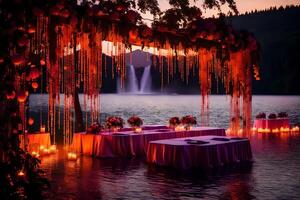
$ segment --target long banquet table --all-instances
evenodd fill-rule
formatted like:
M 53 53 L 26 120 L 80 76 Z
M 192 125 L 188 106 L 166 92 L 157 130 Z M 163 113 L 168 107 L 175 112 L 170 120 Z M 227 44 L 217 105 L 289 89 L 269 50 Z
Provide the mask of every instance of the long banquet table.
M 290 122 L 289 118 L 280 118 L 276 119 L 255 119 L 254 123 L 254 127 L 258 129 L 259 128 L 263 128 L 276 129 L 276 128 L 280 129 L 281 127 L 285 128 L 289 128 L 290 126 Z
M 238 140 L 220 141 L 211 140 L 214 138 L 223 138 L 225 137 L 214 136 L 198 136 L 200 137 L 180 138 L 163 140 L 153 141 L 149 143 L 147 155 L 147 162 L 150 163 L 161 166 L 166 166 L 181 169 L 200 168 L 207 169 L 211 168 L 220 167 L 227 164 L 236 163 L 244 161 L 252 161 L 252 155 L 250 143 L 247 138 L 238 138 Z M 198 140 L 210 142 L 206 144 L 188 144 L 186 139 Z M 226 137 L 229 139 L 233 137 Z
M 43 146 L 47 147 L 51 145 L 50 133 L 30 133 L 25 135 L 26 144 L 28 145 L 29 150 L 31 150 L 33 148 L 38 148 L 38 146 Z M 20 147 L 23 148 L 24 146 L 24 135 L 20 135 L 19 137 L 20 141 Z
M 117 133 L 110 133 L 92 134 L 78 133 L 74 135 L 72 144 L 71 149 L 76 152 L 91 156 L 102 157 L 124 157 L 145 156 L 147 152 L 149 142 L 152 141 L 166 139 L 188 137 L 208 135 L 214 135 L 225 136 L 225 130 L 220 128 L 206 127 L 195 127 L 189 131 L 174 131 L 166 128 L 162 129 L 155 129 L 145 130 L 141 133 L 135 133 L 132 131 L 124 131 Z

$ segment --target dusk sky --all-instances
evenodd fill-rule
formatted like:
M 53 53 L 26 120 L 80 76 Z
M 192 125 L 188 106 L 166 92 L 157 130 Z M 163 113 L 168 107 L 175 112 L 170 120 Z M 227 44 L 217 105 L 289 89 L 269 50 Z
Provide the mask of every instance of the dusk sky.
M 254 9 L 261 10 L 275 6 L 277 7 L 289 5 L 300 5 L 300 0 L 236 0 L 237 7 L 239 12 L 241 13 L 245 13 L 247 11 L 256 10 Z M 161 10 L 166 10 L 169 6 L 168 0 L 158 0 Z M 202 8 L 203 14 L 205 17 L 209 17 L 218 13 L 217 10 L 208 10 L 205 12 Z M 227 13 L 228 9 L 225 5 L 222 9 L 223 13 Z M 147 14 L 148 15 L 144 15 L 145 18 L 152 18 L 151 15 Z M 203 2 L 198 0 L 197 1 L 196 5 L 199 5 Z

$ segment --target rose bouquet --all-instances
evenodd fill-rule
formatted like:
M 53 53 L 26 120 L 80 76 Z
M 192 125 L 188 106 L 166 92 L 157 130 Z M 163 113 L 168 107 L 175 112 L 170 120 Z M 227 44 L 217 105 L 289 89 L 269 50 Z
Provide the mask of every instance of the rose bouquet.
M 260 112 L 260 113 L 256 115 L 256 119 L 266 119 L 266 114 L 264 112 Z
M 180 125 L 181 123 L 180 119 L 177 117 L 173 117 L 169 119 L 169 126 L 172 128 L 174 128 Z
M 190 115 L 182 117 L 181 122 L 185 127 L 188 131 L 191 127 L 192 126 L 197 124 L 196 117 Z
M 112 117 L 108 117 L 105 122 L 105 127 L 109 129 L 110 130 L 114 131 L 120 129 L 121 127 L 122 129 L 124 125 L 124 121 L 121 117 L 111 116 Z
M 135 116 L 131 116 L 133 117 L 130 117 L 127 121 L 130 126 L 134 128 L 137 127 L 139 127 L 143 125 L 143 120 L 139 117 Z
M 278 115 L 278 118 L 287 118 L 288 116 L 289 115 L 285 112 L 282 112 L 278 113 L 277 117 Z
M 277 117 L 275 113 L 271 113 L 268 115 L 268 119 L 276 119 Z
M 99 122 L 94 122 L 94 123 L 89 126 L 91 127 L 88 127 L 87 132 L 88 133 L 95 134 L 99 133 L 102 129 L 102 127 Z

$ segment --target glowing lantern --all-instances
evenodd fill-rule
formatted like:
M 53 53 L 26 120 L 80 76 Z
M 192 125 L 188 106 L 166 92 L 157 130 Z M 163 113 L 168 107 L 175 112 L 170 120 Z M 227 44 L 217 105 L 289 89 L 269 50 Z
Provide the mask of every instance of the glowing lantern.
M 20 65 L 24 63 L 25 61 L 24 57 L 19 55 L 15 55 L 14 57 L 13 55 L 12 61 L 14 65 Z
M 22 177 L 26 174 L 22 171 L 23 170 L 19 171 L 17 175 Z
M 41 65 L 45 65 L 46 64 L 45 60 L 41 59 L 40 62 Z
M 28 121 L 28 123 L 30 126 L 34 124 L 34 119 L 33 118 L 29 118 Z
M 34 79 L 38 78 L 41 74 L 39 70 L 40 69 L 35 68 L 31 68 L 28 79 L 31 80 L 29 79 Z
M 32 88 L 36 90 L 38 87 L 39 86 L 37 82 L 32 82 L 31 87 L 32 85 Z
M 10 100 L 14 99 L 16 95 L 15 91 L 10 91 L 12 92 L 8 92 L 6 95 L 6 97 L 9 101 Z
M 32 27 L 32 26 L 28 28 L 28 33 L 31 34 L 32 34 L 36 32 L 35 27 Z
M 26 91 L 20 91 L 17 98 L 19 99 L 17 100 L 21 103 L 24 103 L 26 101 L 27 97 Z
M 129 32 L 129 37 L 131 41 L 135 41 L 137 38 L 138 34 L 138 30 L 136 29 L 132 30 Z

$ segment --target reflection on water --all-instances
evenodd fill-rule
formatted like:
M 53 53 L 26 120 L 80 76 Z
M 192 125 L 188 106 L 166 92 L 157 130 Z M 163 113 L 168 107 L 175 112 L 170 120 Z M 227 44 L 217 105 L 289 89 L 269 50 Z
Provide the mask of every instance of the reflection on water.
M 143 199 L 192 199 L 196 198 L 211 199 L 299 199 L 300 195 L 300 134 L 289 134 L 285 133 L 284 135 L 266 134 L 256 134 L 251 137 L 251 141 L 254 158 L 254 163 L 251 165 L 230 167 L 209 172 L 193 171 L 176 171 L 169 168 L 160 168 L 153 166 L 148 166 L 143 159 L 99 159 L 90 157 L 82 156 L 75 162 L 67 161 L 62 150 L 57 154 L 43 159 L 42 166 L 46 171 L 51 181 L 52 185 L 51 192 L 46 195 L 51 199 Z

